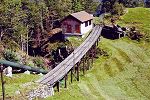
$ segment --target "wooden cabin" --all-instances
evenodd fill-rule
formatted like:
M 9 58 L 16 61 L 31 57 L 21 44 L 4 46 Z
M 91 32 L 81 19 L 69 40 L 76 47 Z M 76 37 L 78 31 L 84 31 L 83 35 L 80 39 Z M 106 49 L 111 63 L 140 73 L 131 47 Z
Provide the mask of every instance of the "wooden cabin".
M 81 12 L 73 13 L 64 18 L 61 22 L 61 27 L 63 31 L 64 34 L 67 35 L 71 35 L 84 36 L 84 34 L 90 31 L 93 27 L 93 16 L 90 14 L 84 11 L 79 11 Z

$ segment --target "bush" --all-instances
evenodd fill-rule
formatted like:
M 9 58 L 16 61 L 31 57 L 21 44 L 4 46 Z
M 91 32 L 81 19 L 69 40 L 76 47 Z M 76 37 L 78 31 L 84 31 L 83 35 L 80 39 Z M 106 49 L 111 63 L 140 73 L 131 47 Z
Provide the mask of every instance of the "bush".
M 10 50 L 5 50 L 3 54 L 4 58 L 9 61 L 16 62 L 20 61 L 19 60 L 19 59 L 15 52 L 14 52 Z
M 34 60 L 34 63 L 37 67 L 45 69 L 45 67 L 44 63 L 45 63 L 43 59 L 44 58 L 38 57 L 37 56 Z
M 27 61 L 26 59 L 25 65 L 32 67 L 35 67 L 35 65 L 32 59 L 28 59 Z
M 146 33 L 143 37 L 143 38 L 146 42 L 150 42 L 150 34 L 148 33 Z
M 111 12 L 113 15 L 119 15 L 120 16 L 124 14 L 125 9 L 123 5 L 124 4 L 119 4 L 117 1 L 113 6 L 113 8 Z
M 128 36 L 130 39 L 140 41 L 141 39 L 142 37 L 143 39 L 143 34 L 142 34 L 138 31 L 137 31 L 135 27 L 134 27 L 130 28 L 130 30 L 128 32 Z
M 4 46 L 5 44 L 5 48 L 13 51 L 17 51 L 20 50 L 20 46 L 14 41 L 12 40 L 7 39 L 3 40 L 4 45 L 3 43 Z

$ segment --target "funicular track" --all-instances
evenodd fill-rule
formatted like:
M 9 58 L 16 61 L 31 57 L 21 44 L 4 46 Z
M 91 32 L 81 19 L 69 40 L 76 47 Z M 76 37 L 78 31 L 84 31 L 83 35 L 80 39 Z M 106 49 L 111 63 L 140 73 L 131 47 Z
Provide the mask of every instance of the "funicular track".
M 90 34 L 82 44 L 76 49 L 63 61 L 52 70 L 36 82 L 40 82 L 39 83 L 47 85 L 52 86 L 56 85 L 58 82 L 58 88 L 59 86 L 59 81 L 64 78 L 65 78 L 65 77 L 70 71 L 72 74 L 72 70 L 76 64 L 77 66 L 76 65 L 77 69 L 77 79 L 79 82 L 79 64 L 78 64 L 85 56 L 91 49 L 92 51 L 94 46 L 96 49 L 96 45 L 100 39 L 102 28 L 102 27 L 98 25 L 96 26 L 95 26 Z M 93 58 L 93 55 L 92 56 Z

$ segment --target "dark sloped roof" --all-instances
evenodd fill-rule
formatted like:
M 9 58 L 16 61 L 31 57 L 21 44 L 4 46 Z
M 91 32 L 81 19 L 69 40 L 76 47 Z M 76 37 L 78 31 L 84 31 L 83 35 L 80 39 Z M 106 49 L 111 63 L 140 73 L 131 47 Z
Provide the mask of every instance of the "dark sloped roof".
M 56 28 L 54 29 L 53 29 L 49 32 L 48 33 L 49 36 L 56 34 L 63 31 L 62 30 L 61 28 Z
M 70 15 L 72 16 L 82 22 L 83 22 L 93 19 L 93 16 L 88 13 L 84 11 L 79 11 L 81 12 L 73 13 Z

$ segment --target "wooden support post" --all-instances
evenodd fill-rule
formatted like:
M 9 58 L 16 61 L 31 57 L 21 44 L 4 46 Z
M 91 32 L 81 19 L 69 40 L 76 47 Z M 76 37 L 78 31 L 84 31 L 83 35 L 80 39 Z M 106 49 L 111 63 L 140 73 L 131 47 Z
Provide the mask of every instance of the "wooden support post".
M 0 67 L 1 78 L 2 90 L 2 95 L 3 99 L 1 100 L 5 100 L 5 90 L 4 85 L 5 83 L 3 77 L 3 69 L 4 69 L 2 65 Z
M 96 41 L 94 44 L 96 50 L 97 45 Z
M 99 41 L 97 39 L 96 44 L 97 47 L 99 42 Z
M 73 81 L 73 67 L 71 70 L 71 84 Z
M 86 53 L 85 64 L 85 68 L 87 72 L 88 69 L 88 54 Z
M 83 70 L 82 69 L 81 65 L 82 63 L 82 58 L 79 63 L 79 71 Z
M 99 35 L 98 41 L 100 41 L 100 37 Z
M 92 65 L 93 67 L 94 55 L 93 49 L 94 51 L 94 49 L 92 47 Z
M 89 56 L 87 59 L 87 67 L 89 71 L 90 67 Z
M 76 75 L 77 71 L 77 64 L 75 64 L 74 67 L 74 72 Z
M 94 53 L 93 54 L 95 58 L 96 56 L 96 42 L 93 46 L 93 49 Z
M 59 89 L 59 85 L 60 85 L 58 81 L 57 84 L 56 82 L 58 93 L 60 90 Z
M 97 40 L 97 47 L 99 44 L 99 40 Z
M 97 40 L 99 43 L 99 36 Z
M 83 76 L 85 73 L 85 56 L 83 59 Z
M 77 81 L 79 81 L 79 63 L 77 63 Z
M 67 73 L 65 76 L 65 88 L 67 88 Z

